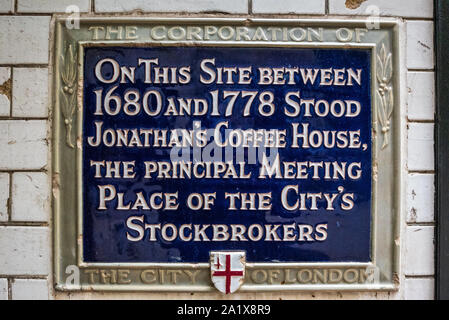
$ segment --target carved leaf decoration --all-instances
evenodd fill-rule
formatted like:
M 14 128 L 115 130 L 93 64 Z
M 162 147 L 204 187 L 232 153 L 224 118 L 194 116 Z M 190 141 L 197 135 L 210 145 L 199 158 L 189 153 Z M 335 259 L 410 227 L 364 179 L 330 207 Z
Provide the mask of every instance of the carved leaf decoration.
M 380 101 L 378 103 L 379 108 L 377 108 L 378 112 L 378 117 L 380 125 L 381 126 L 384 140 L 383 141 L 382 149 L 385 148 L 388 143 L 388 136 L 386 133 L 387 122 L 387 118 L 384 105 L 385 105 L 385 98 L 383 97 L 377 92 L 378 99 L 376 100 Z
M 383 71 L 382 67 L 382 63 L 381 59 L 379 55 L 377 55 L 377 60 L 376 77 L 379 84 L 381 82 L 383 77 L 382 76 Z
M 384 63 L 385 59 L 385 58 L 387 54 L 386 49 L 384 44 L 383 42 L 381 48 L 380 53 L 380 57 Z
M 376 114 L 381 130 L 383 137 L 383 144 L 381 149 L 384 149 L 388 144 L 388 133 L 390 130 L 390 119 L 392 115 L 394 106 L 394 100 L 393 89 L 391 85 L 391 81 L 393 73 L 392 56 L 386 49 L 385 44 L 382 44 L 381 48 L 376 58 L 377 65 L 376 66 L 376 77 L 378 84 L 378 88 L 376 91 L 376 97 L 375 102 L 377 111 Z
M 74 148 L 74 145 L 72 141 L 72 122 L 75 111 L 76 103 L 76 78 L 77 74 L 75 60 L 76 62 L 76 55 L 73 49 L 72 44 L 69 44 L 64 54 L 60 56 L 62 68 L 61 75 L 62 84 L 61 92 L 62 100 L 61 107 L 62 113 L 64 117 L 64 121 L 66 128 L 66 143 L 70 148 Z
M 385 82 L 390 82 L 392 75 L 392 61 L 391 54 L 390 52 L 387 56 L 385 63 L 384 76 Z
M 386 117 L 384 112 L 383 103 L 383 98 L 377 90 L 376 93 L 376 102 L 379 107 L 377 109 L 377 116 L 380 123 L 382 127 L 386 124 Z
M 68 118 L 67 117 L 67 113 L 68 113 L 67 109 L 67 105 L 69 105 L 69 101 L 67 96 L 66 95 L 62 95 L 63 102 L 61 106 L 63 107 L 61 108 L 63 112 L 64 119 Z
M 69 105 L 71 106 L 75 106 L 76 104 L 76 96 L 75 94 L 71 94 L 69 97 Z M 74 113 L 75 109 L 75 107 L 74 107 L 70 109 L 69 117 L 72 118 L 73 118 Z
M 394 99 L 392 87 L 388 87 L 387 101 L 388 103 L 386 104 L 390 107 L 389 108 L 387 112 L 387 118 L 390 119 L 392 115 L 394 102 Z

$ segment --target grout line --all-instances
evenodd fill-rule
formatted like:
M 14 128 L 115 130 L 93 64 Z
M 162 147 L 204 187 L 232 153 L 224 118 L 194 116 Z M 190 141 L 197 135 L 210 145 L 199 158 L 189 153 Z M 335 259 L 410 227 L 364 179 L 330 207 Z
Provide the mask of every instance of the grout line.
M 0 222 L 0 227 L 48 227 L 50 223 L 46 222 L 41 222 L 21 221 L 9 221 L 7 222 Z
M 435 222 L 406 222 L 407 226 L 421 227 L 434 226 L 435 226 Z
M 408 173 L 411 174 L 435 174 L 435 170 L 408 170 Z
M 248 14 L 251 15 L 252 15 L 253 11 L 253 5 L 252 0 L 248 0 Z
M 420 69 L 416 68 L 407 68 L 407 71 L 410 72 L 434 72 L 435 70 L 435 68 L 424 68 Z
M 27 274 L 19 275 L 12 275 L 0 274 L 0 278 L 5 278 L 9 280 L 20 279 L 47 279 L 48 277 L 48 275 L 25 275 Z
M 46 117 L 17 117 L 9 116 L 11 117 L 4 116 L 0 116 L 0 121 L 12 120 L 16 120 L 18 121 L 23 120 L 21 121 L 39 120 L 47 120 L 50 118 Z
M 10 13 L 0 13 L 0 16 L 12 16 L 10 17 L 17 16 L 22 16 L 37 17 L 44 16 L 49 17 L 51 18 L 53 14 L 63 14 L 63 12 L 49 12 L 45 13 L 33 12 L 28 13 L 26 12 L 16 12 L 12 14 Z
M 80 14 L 89 14 L 115 16 L 116 14 L 127 15 L 131 17 L 136 16 L 136 11 L 129 11 L 97 12 L 95 10 L 95 1 L 91 0 L 91 7 L 86 11 L 80 12 Z M 10 13 L 4 12 L 0 13 L 0 16 L 46 16 L 51 17 L 54 15 L 63 15 L 67 13 L 63 12 L 18 12 L 16 8 L 14 13 Z M 186 15 L 184 16 L 193 15 L 198 15 L 207 14 L 207 12 L 185 12 L 163 11 L 159 12 L 153 11 L 144 11 L 146 12 L 139 13 L 138 16 L 147 15 Z M 303 14 L 299 13 L 266 14 L 268 15 L 292 17 L 303 16 L 317 16 L 330 15 L 329 10 L 329 5 L 328 0 L 325 3 L 325 14 L 321 13 Z M 381 18 L 401 18 L 406 21 L 413 21 L 434 22 L 434 17 L 405 17 L 397 15 L 382 15 Z M 340 17 L 351 18 L 367 18 L 369 15 L 334 13 L 330 16 L 340 18 Z M 243 16 L 248 15 L 247 13 L 233 13 L 232 16 Z M 230 14 L 223 12 L 219 14 L 229 16 Z M 18 7 L 17 0 L 16 1 L 15 7 Z
M 17 14 L 18 12 L 18 0 L 15 0 L 14 3 L 14 14 Z
M 229 13 L 222 11 L 218 11 L 208 10 L 210 11 L 190 12 L 181 11 L 177 12 L 171 11 L 162 11 L 158 12 L 154 11 L 147 11 L 143 12 L 137 11 L 125 11 L 103 12 L 95 12 L 95 15 L 86 14 L 83 16 L 104 17 L 113 17 L 119 15 L 124 18 L 147 17 L 151 18 L 152 17 L 177 18 L 250 18 L 261 18 L 284 19 L 282 18 L 300 19 L 319 18 L 325 15 L 322 13 L 253 13 L 250 15 L 247 13 Z M 335 18 L 347 18 L 348 16 L 341 15 L 343 16 L 335 16 Z M 353 17 L 357 19 L 361 17 Z
M 410 123 L 427 123 L 434 124 L 435 122 L 435 120 L 433 119 L 429 120 L 429 119 L 424 120 L 418 119 L 411 119 L 407 118 L 407 122 Z
M 9 116 L 12 117 L 13 111 L 13 100 L 14 94 L 13 90 L 14 84 L 14 68 L 12 67 L 10 67 L 10 85 L 11 83 L 10 92 L 10 109 Z
M 431 17 L 401 17 L 406 21 L 429 21 L 433 22 L 434 20 L 434 18 L 433 17 L 429 18 Z
M 5 277 L 7 278 L 8 290 L 8 300 L 12 300 L 12 281 L 13 279 L 9 277 Z
M 9 64 L 0 64 L 0 67 L 11 67 L 11 69 L 14 68 L 48 68 L 49 65 L 47 64 L 39 64 L 33 63 L 27 64 L 21 63 L 23 64 L 18 63 L 18 64 L 11 63 Z
M 428 73 L 436 71 L 433 69 L 416 69 L 410 68 L 409 70 L 408 68 L 408 72 L 414 72 L 421 73 L 419 72 Z
M 417 279 L 421 278 L 426 279 L 430 279 L 428 278 L 433 279 L 434 277 L 434 275 L 405 275 L 406 280 L 407 278 L 412 279 Z
M 8 222 L 11 222 L 12 218 L 12 193 L 13 177 L 13 173 L 11 172 L 9 172 L 9 196 L 7 206 Z
M 47 170 L 46 168 L 43 168 L 39 169 L 0 169 L 0 173 L 12 173 L 10 174 L 17 172 L 25 172 L 23 173 L 30 172 L 47 172 Z

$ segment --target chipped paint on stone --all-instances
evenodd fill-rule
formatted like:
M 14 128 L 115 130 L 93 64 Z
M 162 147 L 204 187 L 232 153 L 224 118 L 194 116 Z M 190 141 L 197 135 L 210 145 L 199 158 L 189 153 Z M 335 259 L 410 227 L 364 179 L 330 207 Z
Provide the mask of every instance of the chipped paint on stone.
M 9 116 L 10 112 L 11 90 L 12 82 L 10 77 L 11 72 L 11 68 L 7 67 L 0 67 L 0 116 Z
M 348 9 L 355 9 L 359 8 L 362 3 L 366 1 L 367 0 L 346 0 L 345 5 Z

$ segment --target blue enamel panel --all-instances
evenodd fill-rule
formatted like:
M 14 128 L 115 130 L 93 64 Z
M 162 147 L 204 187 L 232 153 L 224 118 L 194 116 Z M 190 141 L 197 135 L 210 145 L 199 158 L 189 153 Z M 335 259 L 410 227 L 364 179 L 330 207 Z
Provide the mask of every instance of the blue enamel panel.
M 197 47 L 87 47 L 84 54 L 83 143 L 82 173 L 83 185 L 83 260 L 87 262 L 208 262 L 210 250 L 246 250 L 248 262 L 368 262 L 371 258 L 371 180 L 372 172 L 371 153 L 371 51 L 363 49 L 290 48 Z M 287 144 L 291 145 L 292 123 L 308 122 L 311 129 L 348 131 L 360 129 L 360 140 L 368 145 L 366 150 L 345 148 L 282 148 L 278 150 L 280 161 L 345 162 L 361 162 L 362 176 L 358 179 L 333 180 L 317 179 L 257 179 L 260 164 L 247 165 L 246 170 L 253 173 L 251 179 L 144 179 L 144 161 L 170 161 L 170 148 L 93 147 L 88 144 L 87 138 L 95 135 L 94 121 L 103 121 L 103 129 L 131 129 L 136 128 L 159 129 L 193 128 L 193 121 L 201 121 L 201 128 L 213 128 L 222 121 L 227 121 L 231 129 L 286 129 Z M 136 89 L 142 97 L 147 90 L 160 91 L 165 108 L 169 97 L 205 98 L 211 105 L 210 90 L 273 91 L 276 110 L 272 116 L 266 117 L 254 111 L 248 118 L 235 111 L 230 117 L 210 115 L 210 109 L 205 116 L 149 116 L 143 112 L 133 116 L 127 116 L 123 112 L 116 115 L 95 115 L 96 105 L 95 90 L 103 89 L 103 95 L 114 86 L 118 86 L 114 94 L 123 97 L 128 90 Z M 129 216 L 143 216 L 146 224 L 173 224 L 178 227 L 184 224 L 240 224 L 247 227 L 256 224 L 302 224 L 314 226 L 327 223 L 327 239 L 323 241 L 263 241 L 183 241 L 178 237 L 173 241 L 165 241 L 158 236 L 158 241 L 149 241 L 147 230 L 142 241 L 128 241 L 127 234 L 137 237 L 137 232 L 125 225 Z M 158 58 L 160 65 L 175 67 L 190 66 L 192 80 L 187 84 L 162 84 L 144 83 L 144 68 L 136 68 L 135 82 L 120 83 L 120 78 L 109 84 L 101 83 L 95 75 L 95 67 L 99 61 L 110 57 L 123 66 L 138 66 L 138 58 Z M 361 69 L 361 83 L 350 86 L 320 86 L 318 82 L 305 84 L 297 80 L 295 84 L 275 85 L 257 85 L 258 67 L 293 67 L 323 69 Z M 360 114 L 355 118 L 317 117 L 287 117 L 284 112 L 286 92 L 299 90 L 301 98 L 325 99 L 329 101 L 350 99 L 359 101 L 362 107 Z M 113 185 L 118 192 L 124 192 L 124 203 L 133 202 L 136 193 L 150 194 L 154 192 L 178 192 L 180 205 L 178 210 L 116 210 L 117 200 L 111 201 L 106 210 L 99 210 L 99 185 Z M 346 211 L 341 209 L 341 196 L 336 199 L 335 211 L 326 210 L 326 199 L 317 200 L 318 210 L 287 211 L 281 204 L 281 190 L 288 185 L 298 185 L 299 192 L 318 193 L 335 193 L 340 185 L 347 193 L 354 193 L 354 208 Z M 216 67 L 238 67 L 253 66 L 252 84 L 202 84 L 199 80 L 201 60 L 215 57 Z M 242 210 L 228 211 L 224 192 L 240 192 L 245 193 L 272 192 L 272 210 L 257 211 Z M 95 168 L 90 165 L 90 161 L 136 161 L 136 177 L 131 179 L 95 178 Z M 187 196 L 194 192 L 217 192 L 217 198 L 211 211 L 193 211 L 184 206 Z M 247 100 L 237 99 L 234 110 L 242 110 Z M 105 63 L 103 73 L 106 78 L 112 74 L 112 66 Z M 295 203 L 293 193 L 289 193 L 289 203 Z M 229 99 L 218 105 L 223 111 Z M 206 233 L 210 239 L 212 230 L 207 228 Z M 282 239 L 282 226 L 277 231 Z M 299 80 L 300 75 L 296 74 L 294 79 Z

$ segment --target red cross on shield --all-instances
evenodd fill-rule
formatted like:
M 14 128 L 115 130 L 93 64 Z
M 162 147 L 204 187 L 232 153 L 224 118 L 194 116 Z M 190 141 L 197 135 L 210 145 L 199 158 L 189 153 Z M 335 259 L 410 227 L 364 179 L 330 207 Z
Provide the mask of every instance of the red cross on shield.
M 222 293 L 229 294 L 237 291 L 244 282 L 245 270 L 245 262 L 246 253 L 243 251 L 210 251 L 210 257 L 211 279 L 217 289 Z

